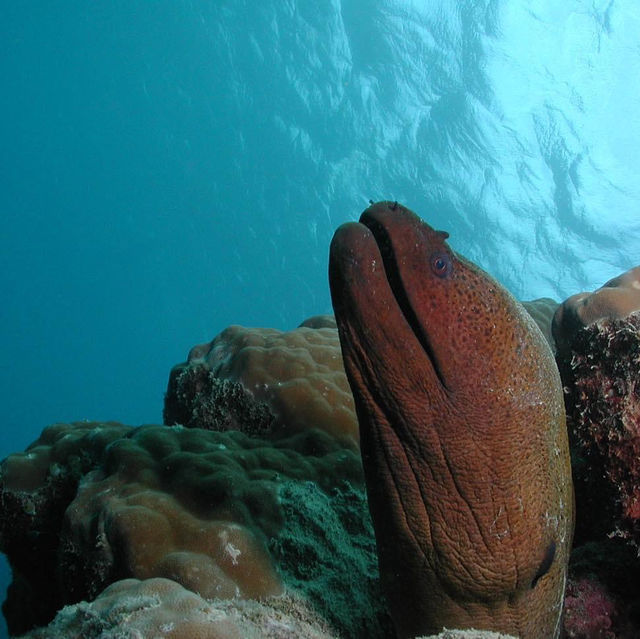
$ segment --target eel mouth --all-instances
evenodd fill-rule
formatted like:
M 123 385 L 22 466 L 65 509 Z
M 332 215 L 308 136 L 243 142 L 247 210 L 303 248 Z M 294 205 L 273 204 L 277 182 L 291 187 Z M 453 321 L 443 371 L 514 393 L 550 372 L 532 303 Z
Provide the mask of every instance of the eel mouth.
M 430 361 L 434 371 L 442 386 L 446 389 L 447 385 L 432 345 L 429 340 L 428 335 L 412 304 L 402 277 L 390 235 L 384 224 L 367 210 L 362 213 L 359 222 L 370 230 L 376 243 L 382 259 L 386 277 L 390 289 L 400 311 L 421 347 Z

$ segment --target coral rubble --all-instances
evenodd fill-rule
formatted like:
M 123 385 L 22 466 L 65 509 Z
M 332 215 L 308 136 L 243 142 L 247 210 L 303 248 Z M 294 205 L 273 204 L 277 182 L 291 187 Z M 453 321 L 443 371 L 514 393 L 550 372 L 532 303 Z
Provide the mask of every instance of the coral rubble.
M 116 582 L 107 588 L 92 602 L 85 601 L 63 608 L 48 627 L 34 630 L 23 636 L 22 639 L 49 639 L 53 636 L 110 639 L 161 637 L 165 639 L 295 639 L 302 637 L 313 639 L 336 639 L 321 619 L 306 607 L 299 598 L 279 597 L 262 602 L 240 599 L 208 600 L 169 579 L 154 578 L 146 580 L 128 579 Z

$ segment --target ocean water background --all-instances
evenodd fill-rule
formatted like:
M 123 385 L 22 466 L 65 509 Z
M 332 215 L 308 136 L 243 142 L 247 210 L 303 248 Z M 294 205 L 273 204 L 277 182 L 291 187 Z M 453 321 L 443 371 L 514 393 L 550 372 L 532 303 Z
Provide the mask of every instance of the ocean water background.
M 0 358 L 0 394 L 4 408 L 0 456 L 25 448 L 48 423 L 86 419 L 117 420 L 132 424 L 159 422 L 169 369 L 196 343 L 208 340 L 230 323 L 291 329 L 311 314 L 331 312 L 326 273 L 329 241 L 338 224 L 358 217 L 370 199 L 399 199 L 436 227 L 450 231 L 452 246 L 493 274 L 521 299 L 549 296 L 560 300 L 575 292 L 592 289 L 640 262 L 640 179 L 640 4 L 635 0 L 490 0 L 472 2 L 400 0 L 157 0 L 116 0 L 108 3 L 4 3 L 0 9 L 0 159 Z M 2 592 L 10 578 L 4 561 L 0 570 Z

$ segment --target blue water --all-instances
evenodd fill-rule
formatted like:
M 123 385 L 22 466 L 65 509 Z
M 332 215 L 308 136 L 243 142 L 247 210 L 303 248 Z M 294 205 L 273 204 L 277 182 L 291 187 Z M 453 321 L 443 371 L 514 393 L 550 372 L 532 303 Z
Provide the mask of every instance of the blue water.
M 216 0 L 116 0 L 106 3 L 3 2 L 0 11 L 0 208 L 2 219 L 0 234 L 0 393 L 3 415 L 0 457 L 29 444 L 49 422 L 85 419 L 116 419 L 132 424 L 159 421 L 168 371 L 197 342 L 206 341 L 230 323 L 291 328 L 311 314 L 331 312 L 326 276 L 328 243 L 336 226 L 358 215 L 370 199 L 398 199 L 450 234 L 453 246 L 494 274 L 520 298 L 562 297 L 597 286 L 640 261 L 640 159 L 640 6 L 636 0 L 503 0 L 470 2 L 401 0 Z

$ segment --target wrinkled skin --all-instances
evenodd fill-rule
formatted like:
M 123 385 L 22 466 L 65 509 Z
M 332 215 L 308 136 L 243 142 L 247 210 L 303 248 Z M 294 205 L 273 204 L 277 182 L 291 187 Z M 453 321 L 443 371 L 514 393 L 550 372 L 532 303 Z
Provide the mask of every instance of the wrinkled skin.
M 346 370 L 356 403 L 369 503 L 376 536 L 382 583 L 399 637 L 437 633 L 444 627 L 490 629 L 529 639 L 550 639 L 560 636 L 563 595 L 573 527 L 573 497 L 561 383 L 549 346 L 522 306 L 485 272 L 456 254 L 445 244 L 446 234 L 433 229 L 398 203 L 380 202 L 365 211 L 358 222 L 340 226 L 330 246 L 330 284 Z

